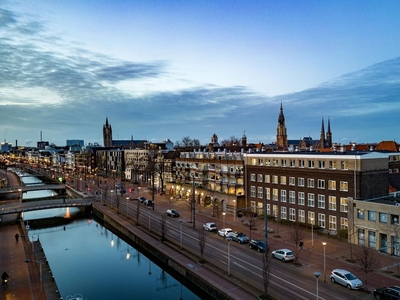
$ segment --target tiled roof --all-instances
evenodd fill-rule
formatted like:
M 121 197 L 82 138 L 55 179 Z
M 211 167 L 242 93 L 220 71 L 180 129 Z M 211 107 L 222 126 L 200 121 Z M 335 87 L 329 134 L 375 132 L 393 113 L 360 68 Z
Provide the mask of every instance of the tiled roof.
M 381 141 L 377 146 L 375 150 L 380 151 L 389 151 L 398 152 L 399 150 L 399 146 L 394 140 L 392 141 Z

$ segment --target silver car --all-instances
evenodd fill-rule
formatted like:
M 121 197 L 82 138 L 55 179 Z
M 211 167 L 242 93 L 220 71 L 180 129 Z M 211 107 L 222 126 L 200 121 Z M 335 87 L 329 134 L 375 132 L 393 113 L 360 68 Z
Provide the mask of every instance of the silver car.
M 209 222 L 204 224 L 203 225 L 203 229 L 207 231 L 217 231 L 217 225 L 213 222 Z
M 275 258 L 276 258 L 285 262 L 289 261 L 293 261 L 295 258 L 295 257 L 292 251 L 288 249 L 281 249 L 273 251 L 272 252 L 272 257 Z
M 355 275 L 350 272 L 346 270 L 340 269 L 334 269 L 331 273 L 330 278 L 333 283 L 337 282 L 338 283 L 347 287 L 349 290 L 354 289 L 358 289 L 362 287 L 363 286 L 362 281 L 355 276 Z
M 219 235 L 226 238 L 227 237 L 232 233 L 233 233 L 233 230 L 230 228 L 222 228 L 224 229 L 220 229 L 218 232 L 218 236 Z

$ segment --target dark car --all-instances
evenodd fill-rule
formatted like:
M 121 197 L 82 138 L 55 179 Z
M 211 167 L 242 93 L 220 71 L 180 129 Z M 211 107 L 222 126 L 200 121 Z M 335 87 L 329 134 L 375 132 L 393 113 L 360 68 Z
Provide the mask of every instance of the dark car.
M 387 287 L 375 289 L 373 293 L 375 298 L 375 299 L 382 300 L 400 300 L 400 287 L 398 286 L 395 286 L 391 287 Z
M 137 199 L 141 202 L 139 203 L 144 203 L 147 199 L 144 197 L 142 196 Z
M 143 203 L 144 205 L 149 206 L 153 206 L 153 201 L 151 200 L 146 199 Z
M 259 252 L 265 252 L 266 247 L 266 243 L 264 241 L 257 239 L 252 239 L 249 243 L 249 244 L 250 249 L 255 249 Z
M 179 213 L 174 209 L 167 209 L 166 211 L 166 215 L 172 217 L 179 217 Z

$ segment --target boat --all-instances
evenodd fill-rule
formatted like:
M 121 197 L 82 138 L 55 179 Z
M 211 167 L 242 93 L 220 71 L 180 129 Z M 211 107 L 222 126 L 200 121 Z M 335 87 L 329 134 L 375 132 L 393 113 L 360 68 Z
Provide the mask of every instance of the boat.
M 80 294 L 73 294 L 75 295 L 70 295 L 66 297 L 66 300 L 84 300 L 83 296 Z

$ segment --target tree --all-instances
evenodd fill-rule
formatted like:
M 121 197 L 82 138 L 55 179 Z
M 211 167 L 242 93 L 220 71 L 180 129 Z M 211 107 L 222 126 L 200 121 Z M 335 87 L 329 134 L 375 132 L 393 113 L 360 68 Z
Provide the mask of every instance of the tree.
M 365 287 L 368 283 L 367 278 L 368 274 L 376 270 L 379 266 L 379 258 L 377 252 L 372 249 L 367 247 L 364 244 L 363 246 L 359 246 L 355 255 L 356 255 L 356 262 L 359 267 L 364 271 L 365 275 Z
M 176 141 L 175 146 L 177 148 L 198 148 L 202 145 L 200 145 L 200 141 L 197 139 L 192 139 L 188 136 L 184 137 L 183 137 L 181 141 Z
M 245 224 L 249 226 L 249 238 L 251 241 L 252 237 L 252 230 L 255 230 L 257 225 L 258 225 L 259 221 L 259 219 L 255 216 L 253 216 L 244 221 Z
M 201 230 L 198 232 L 199 244 L 200 251 L 201 257 L 201 262 L 205 261 L 203 259 L 203 255 L 206 242 L 206 237 L 205 230 Z
M 223 140 L 219 143 L 224 147 L 230 147 L 237 146 L 241 145 L 241 143 L 240 139 L 235 137 L 236 136 L 231 136 L 229 139 Z
M 299 227 L 298 222 L 296 222 L 296 226 L 289 231 L 290 236 L 295 245 L 295 259 L 294 263 L 297 264 L 299 263 L 299 245 L 303 238 L 304 234 L 304 233 Z

